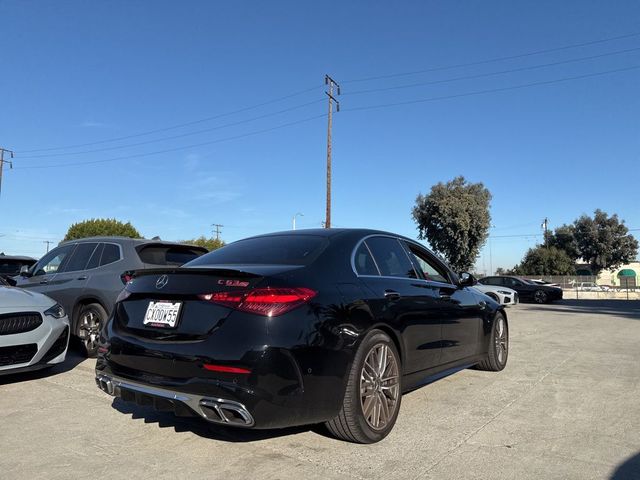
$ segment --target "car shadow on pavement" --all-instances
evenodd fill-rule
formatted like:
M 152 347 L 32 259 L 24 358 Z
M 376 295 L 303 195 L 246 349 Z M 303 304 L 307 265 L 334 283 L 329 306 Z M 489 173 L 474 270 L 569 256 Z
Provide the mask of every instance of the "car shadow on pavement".
M 565 299 L 550 304 L 540 305 L 533 305 L 530 309 L 548 312 L 563 313 L 574 313 L 593 314 L 614 315 L 640 320 L 640 301 L 636 300 L 587 300 Z
M 190 432 L 204 438 L 221 441 L 245 443 L 258 441 L 290 435 L 312 431 L 320 435 L 329 436 L 323 426 L 306 426 L 264 430 L 257 430 L 241 428 L 227 427 L 206 422 L 198 417 L 177 417 L 171 412 L 158 412 L 151 407 L 141 406 L 115 398 L 112 403 L 112 408 L 121 413 L 131 415 L 133 420 L 142 420 L 146 423 L 157 423 L 160 428 L 173 428 L 177 433 Z
M 640 479 L 640 453 L 638 453 L 627 460 L 619 466 L 616 469 L 610 478 L 612 480 L 636 480 Z
M 78 352 L 71 349 L 69 349 L 64 362 L 42 369 L 16 373 L 9 373 L 0 375 L 0 385 L 6 385 L 21 382 L 31 381 L 54 376 L 68 372 L 87 360 L 87 358 Z

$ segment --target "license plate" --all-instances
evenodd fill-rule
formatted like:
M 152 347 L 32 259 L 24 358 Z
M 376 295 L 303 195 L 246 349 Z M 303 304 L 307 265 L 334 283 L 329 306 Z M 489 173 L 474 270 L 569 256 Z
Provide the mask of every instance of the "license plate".
M 182 302 L 160 301 L 150 301 L 144 318 L 143 324 L 155 327 L 166 328 L 174 328 L 176 325 L 182 304 Z

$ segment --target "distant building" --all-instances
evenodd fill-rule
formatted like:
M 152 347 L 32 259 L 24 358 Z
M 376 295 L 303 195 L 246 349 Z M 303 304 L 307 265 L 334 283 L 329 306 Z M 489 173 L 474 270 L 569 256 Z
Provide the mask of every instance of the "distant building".
M 597 283 L 604 285 L 609 285 L 613 286 L 634 288 L 640 284 L 640 262 L 632 262 L 628 264 L 620 266 L 615 271 L 603 270 L 598 277 Z

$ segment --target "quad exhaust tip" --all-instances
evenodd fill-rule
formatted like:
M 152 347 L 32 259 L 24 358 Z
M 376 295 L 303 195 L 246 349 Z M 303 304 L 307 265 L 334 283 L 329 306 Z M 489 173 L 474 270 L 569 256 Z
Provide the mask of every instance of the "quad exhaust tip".
M 234 401 L 218 398 L 194 397 L 189 394 L 143 385 L 98 373 L 95 379 L 98 387 L 107 394 L 117 397 L 122 397 L 122 390 L 132 392 L 137 400 L 139 395 L 150 397 L 157 397 L 171 401 L 174 405 L 178 402 L 185 404 L 198 415 L 209 422 L 231 426 L 252 427 L 255 423 L 251 414 L 243 404 Z

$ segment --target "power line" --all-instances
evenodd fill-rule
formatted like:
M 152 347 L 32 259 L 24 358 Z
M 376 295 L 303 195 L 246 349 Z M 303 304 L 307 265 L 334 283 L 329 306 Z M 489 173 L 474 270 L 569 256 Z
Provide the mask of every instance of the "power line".
M 629 71 L 640 69 L 640 64 L 634 66 L 562 78 L 491 89 L 481 90 L 456 94 L 424 98 L 384 104 L 370 105 L 349 108 L 343 111 L 357 111 L 391 107 L 421 103 L 449 99 L 488 94 L 521 89 L 531 87 L 547 85 Z M 16 167 L 16 169 L 30 169 L 53 168 L 69 166 L 76 166 L 97 164 L 143 157 L 167 153 L 234 140 L 256 135 L 307 122 L 327 116 L 327 113 L 314 116 L 272 127 L 234 136 L 193 144 L 150 152 L 98 160 L 42 165 L 35 165 Z
M 55 168 L 71 166 L 78 166 L 98 164 L 144 157 L 172 152 L 229 141 L 248 137 L 296 125 L 317 119 L 327 116 L 325 114 L 318 115 L 287 123 L 277 126 L 229 137 L 178 147 L 156 151 L 131 155 L 110 158 L 106 159 L 80 162 L 73 162 L 56 164 L 40 165 L 34 165 L 15 167 L 21 169 L 36 169 Z
M 98 141 L 70 145 L 24 150 L 19 150 L 18 153 L 32 153 L 48 151 L 63 150 L 107 143 L 158 133 L 202 123 L 247 111 L 278 102 L 322 88 L 322 85 L 312 87 L 264 102 L 242 108 L 232 111 L 207 117 L 197 120 L 183 123 L 161 128 L 145 131 L 129 135 L 105 139 Z
M 580 43 L 561 46 L 557 47 L 518 54 L 477 61 L 442 66 L 425 69 L 368 77 L 343 81 L 343 83 L 352 83 L 369 81 L 414 75 L 418 74 L 479 65 L 509 60 L 548 53 L 598 44 L 640 36 L 640 32 L 633 33 Z
M 239 125 L 266 118 L 309 106 L 324 101 L 324 99 L 320 99 L 291 107 L 274 112 L 235 122 L 187 133 L 129 144 L 101 148 L 97 149 L 66 153 L 59 153 L 24 156 L 19 157 L 22 159 L 28 159 L 63 156 L 80 155 L 132 147 L 166 141 L 209 132 L 225 128 Z
M 451 78 L 417 83 L 355 91 L 345 93 L 345 95 L 355 95 L 372 93 L 425 86 L 446 83 L 463 80 L 475 79 L 498 75 L 530 70 L 578 62 L 636 51 L 640 50 L 640 47 L 636 47 L 602 54 L 559 61 L 498 71 L 471 75 L 455 77 Z
M 345 111 L 355 111 L 398 106 L 442 100 L 500 92 L 521 89 L 536 86 L 548 85 L 558 83 L 616 73 L 634 70 L 640 68 L 640 64 L 629 67 L 575 76 L 567 77 L 545 81 L 535 82 L 506 87 L 482 90 L 450 95 L 425 98 L 398 102 L 383 104 L 355 107 L 346 109 Z
M 543 236 L 543 234 L 521 234 L 517 235 L 490 235 L 490 238 L 511 238 L 530 237 L 536 237 Z

